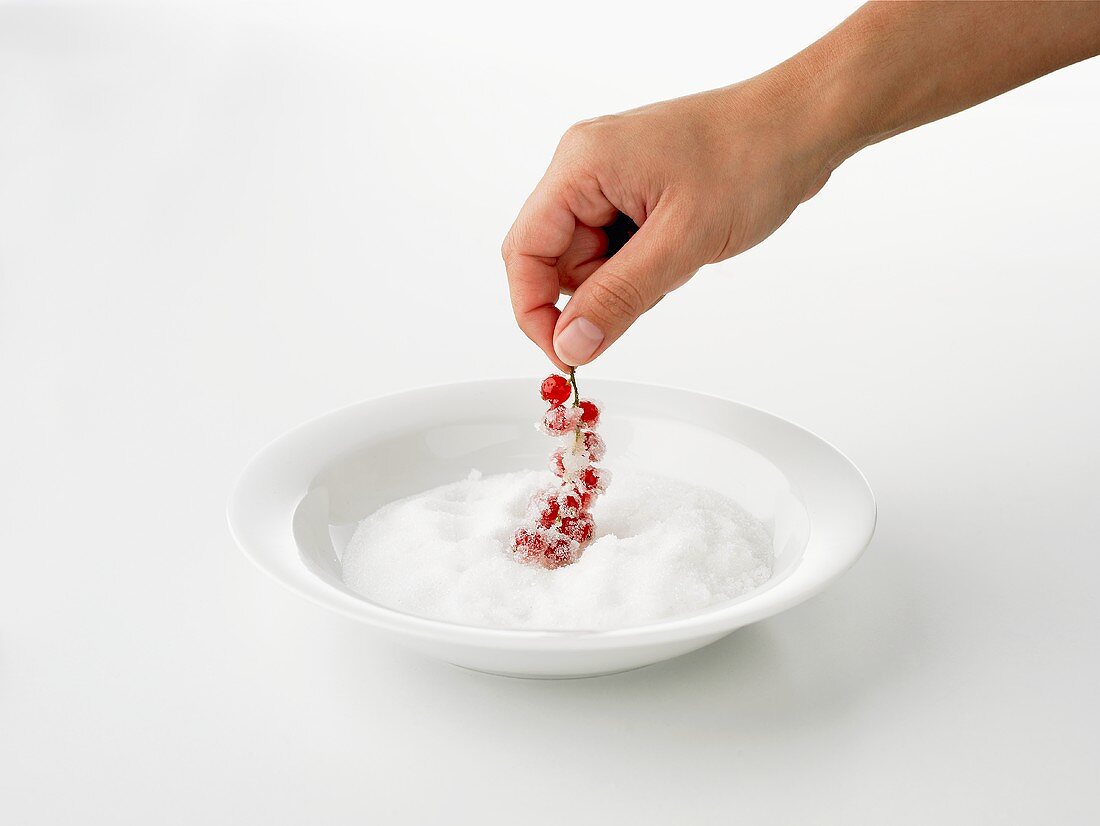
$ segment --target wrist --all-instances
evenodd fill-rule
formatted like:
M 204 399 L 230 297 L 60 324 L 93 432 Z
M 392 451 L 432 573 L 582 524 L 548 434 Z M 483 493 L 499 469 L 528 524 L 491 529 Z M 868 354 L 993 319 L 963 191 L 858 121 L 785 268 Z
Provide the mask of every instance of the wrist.
M 861 149 L 877 140 L 875 122 L 870 109 L 870 95 L 857 79 L 856 61 L 834 44 L 819 43 L 761 76 L 774 95 L 783 97 L 793 118 L 798 150 L 821 174 L 828 174 Z
M 783 160 L 784 175 L 797 189 L 798 200 L 803 200 L 817 190 L 832 171 L 867 143 L 859 126 L 860 119 L 851 104 L 851 95 L 831 68 L 805 55 L 800 55 L 748 81 L 720 90 L 727 102 L 726 108 L 730 115 L 727 125 L 735 135 L 746 125 L 746 113 L 754 113 L 750 120 L 760 136 Z
M 934 81 L 905 70 L 903 55 L 897 54 L 887 36 L 893 27 L 905 22 L 894 18 L 913 13 L 901 7 L 909 4 L 869 4 L 820 40 L 752 81 L 764 83 L 774 97 L 787 100 L 786 106 L 797 112 L 803 136 L 802 148 L 828 173 L 862 149 L 914 125 L 905 122 L 905 113 L 915 108 L 914 98 L 923 94 L 925 83 Z

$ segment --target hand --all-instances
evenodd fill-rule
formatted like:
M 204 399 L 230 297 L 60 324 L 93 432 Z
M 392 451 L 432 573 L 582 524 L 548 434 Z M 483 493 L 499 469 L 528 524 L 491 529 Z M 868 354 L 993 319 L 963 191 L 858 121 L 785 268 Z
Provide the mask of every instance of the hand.
M 1100 53 L 1100 3 L 868 3 L 828 35 L 784 63 L 744 83 L 577 124 L 565 134 L 547 172 L 522 209 L 503 245 L 514 312 L 520 327 L 560 367 L 583 365 L 607 349 L 636 319 L 669 292 L 684 284 L 702 265 L 732 257 L 768 237 L 801 202 L 818 192 L 837 165 L 864 146 L 961 110 L 1049 72 Z M 605 227 L 621 212 L 641 227 L 621 251 L 608 258 Z M 562 292 L 573 296 L 560 314 L 554 305 Z
M 729 258 L 759 243 L 784 222 L 797 205 L 819 190 L 829 175 L 828 154 L 813 128 L 816 121 L 800 94 L 788 94 L 782 78 L 770 74 L 743 84 L 579 123 L 566 132 L 543 179 L 523 207 L 503 244 L 513 307 L 519 326 L 559 367 L 578 366 L 597 357 L 666 294 L 687 282 L 702 265 Z M 621 211 L 641 228 L 616 255 L 607 258 L 607 235 L 601 228 L 611 224 Z M 561 313 L 554 307 L 561 293 L 573 295 Z

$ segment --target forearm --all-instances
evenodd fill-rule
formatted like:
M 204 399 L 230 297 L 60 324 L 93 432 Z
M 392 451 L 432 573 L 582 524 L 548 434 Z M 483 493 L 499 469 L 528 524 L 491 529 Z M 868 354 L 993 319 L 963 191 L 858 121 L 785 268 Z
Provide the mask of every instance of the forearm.
M 826 166 L 832 168 L 863 147 L 928 122 L 953 114 L 1072 63 L 1100 54 L 1100 2 L 872 2 L 864 6 L 832 32 L 770 73 L 770 82 L 811 100 L 807 110 L 821 139 Z

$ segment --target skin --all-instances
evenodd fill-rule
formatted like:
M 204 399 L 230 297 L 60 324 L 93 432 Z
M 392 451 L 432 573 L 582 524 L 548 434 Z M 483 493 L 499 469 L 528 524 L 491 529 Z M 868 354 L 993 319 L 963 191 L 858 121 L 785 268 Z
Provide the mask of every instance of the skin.
M 502 246 L 513 307 L 519 327 L 561 369 L 588 363 L 614 343 L 640 316 L 705 265 L 731 258 L 769 237 L 799 205 L 817 193 L 840 164 L 866 146 L 969 107 L 1063 67 L 1100 54 L 1100 2 L 870 2 L 809 48 L 761 75 L 727 87 L 582 122 L 566 131 L 544 176 L 522 208 Z M 605 228 L 621 211 L 640 227 L 621 251 L 608 258 Z M 560 313 L 555 305 L 562 293 L 573 296 Z

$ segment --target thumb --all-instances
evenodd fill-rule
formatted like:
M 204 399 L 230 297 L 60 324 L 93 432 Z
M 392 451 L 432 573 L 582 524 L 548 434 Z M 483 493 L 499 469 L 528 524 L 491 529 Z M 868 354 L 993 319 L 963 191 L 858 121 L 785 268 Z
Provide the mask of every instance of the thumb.
M 630 240 L 580 285 L 564 309 L 555 326 L 554 348 L 559 359 L 569 366 L 579 366 L 592 360 L 623 334 L 640 316 L 654 305 L 668 292 L 685 282 L 698 267 L 689 251 L 681 221 L 676 220 L 674 211 L 670 208 L 650 215 Z

